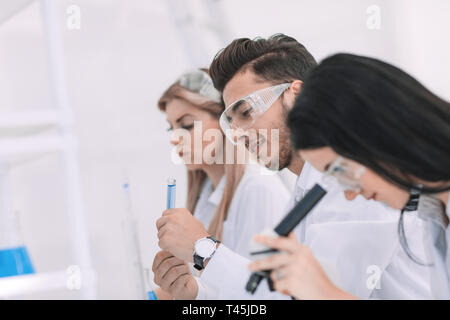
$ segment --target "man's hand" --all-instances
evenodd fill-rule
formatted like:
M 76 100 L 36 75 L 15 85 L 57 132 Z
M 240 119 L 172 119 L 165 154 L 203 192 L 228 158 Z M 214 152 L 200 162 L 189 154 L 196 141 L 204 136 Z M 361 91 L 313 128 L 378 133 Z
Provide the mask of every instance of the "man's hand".
M 154 273 L 154 282 L 161 287 L 160 288 L 169 293 L 176 299 L 183 300 L 193 300 L 196 298 L 198 291 L 197 283 L 190 271 L 187 263 L 175 257 L 169 252 L 162 250 L 156 254 L 153 264 L 152 269 Z
M 171 294 L 165 291 L 161 288 L 156 288 L 154 291 L 155 294 L 157 298 L 157 300 L 173 300 L 174 298 Z
M 209 236 L 202 223 L 193 217 L 193 215 L 186 209 L 180 208 L 164 210 L 162 217 L 157 220 L 156 225 L 158 230 L 159 246 L 162 249 L 171 253 L 178 258 L 188 262 L 193 262 L 194 243 L 201 238 Z

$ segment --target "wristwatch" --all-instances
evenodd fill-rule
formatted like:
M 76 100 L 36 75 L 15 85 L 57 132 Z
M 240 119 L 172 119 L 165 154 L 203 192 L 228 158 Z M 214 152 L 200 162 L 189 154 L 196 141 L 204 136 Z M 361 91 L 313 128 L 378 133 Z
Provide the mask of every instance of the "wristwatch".
M 213 256 L 217 248 L 217 243 L 220 243 L 220 241 L 211 236 L 210 236 L 199 239 L 195 242 L 193 255 L 194 267 L 198 270 L 202 270 L 204 267 L 204 262 Z

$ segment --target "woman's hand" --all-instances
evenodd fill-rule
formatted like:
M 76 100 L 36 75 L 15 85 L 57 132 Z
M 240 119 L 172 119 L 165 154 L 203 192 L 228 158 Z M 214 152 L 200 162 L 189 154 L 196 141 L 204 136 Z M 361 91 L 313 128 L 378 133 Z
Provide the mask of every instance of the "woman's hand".
M 331 282 L 314 256 L 309 248 L 299 243 L 291 233 L 288 238 L 282 237 L 274 238 L 274 237 L 258 235 L 254 238 L 255 241 L 269 247 L 277 249 L 284 252 L 272 256 L 268 258 L 254 262 L 249 265 L 250 270 L 255 271 L 272 270 L 270 277 L 273 281 L 275 290 L 281 293 L 295 297 L 297 299 L 355 299 L 353 296 L 339 289 Z

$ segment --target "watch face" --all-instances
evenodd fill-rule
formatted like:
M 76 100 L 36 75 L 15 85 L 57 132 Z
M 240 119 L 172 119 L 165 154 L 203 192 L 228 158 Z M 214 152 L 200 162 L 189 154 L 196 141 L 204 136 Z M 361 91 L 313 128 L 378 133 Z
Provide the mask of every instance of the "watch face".
M 203 238 L 198 241 L 195 245 L 195 250 L 196 254 L 204 258 L 208 258 L 209 257 L 213 254 L 216 244 L 213 240 L 205 238 Z

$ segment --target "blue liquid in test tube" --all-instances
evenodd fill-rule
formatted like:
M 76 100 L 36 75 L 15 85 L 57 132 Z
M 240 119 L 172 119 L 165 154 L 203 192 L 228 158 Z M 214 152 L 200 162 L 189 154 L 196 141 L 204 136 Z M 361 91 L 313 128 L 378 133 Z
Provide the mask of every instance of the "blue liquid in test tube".
M 172 178 L 169 178 L 167 181 L 167 209 L 175 208 L 176 196 L 176 180 Z
M 166 205 L 167 209 L 175 208 L 176 198 L 176 180 L 173 178 L 169 178 L 167 181 L 167 203 Z M 148 300 L 157 300 L 157 297 L 154 291 L 155 290 L 152 290 L 148 292 L 147 293 Z

